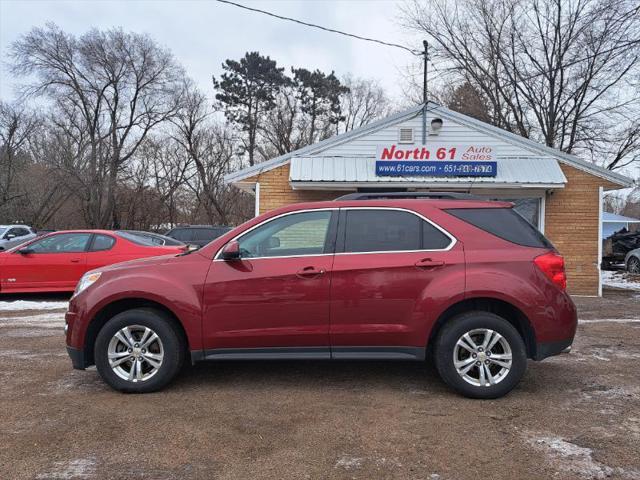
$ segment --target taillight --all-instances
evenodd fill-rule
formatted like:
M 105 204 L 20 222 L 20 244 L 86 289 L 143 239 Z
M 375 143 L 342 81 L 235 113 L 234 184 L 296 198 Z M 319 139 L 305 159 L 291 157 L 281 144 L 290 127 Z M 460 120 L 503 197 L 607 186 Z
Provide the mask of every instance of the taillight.
M 535 265 L 556 285 L 564 291 L 567 283 L 566 279 L 565 264 L 563 257 L 553 252 L 550 252 L 539 256 L 534 259 Z

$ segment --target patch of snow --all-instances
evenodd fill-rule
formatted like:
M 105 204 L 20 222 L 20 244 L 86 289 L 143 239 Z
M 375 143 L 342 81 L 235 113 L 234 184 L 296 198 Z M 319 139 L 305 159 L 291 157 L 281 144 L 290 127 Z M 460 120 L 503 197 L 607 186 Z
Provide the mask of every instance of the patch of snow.
M 348 455 L 342 455 L 336 462 L 334 468 L 342 468 L 346 470 L 350 470 L 357 469 L 361 468 L 364 458 L 356 457 Z
M 10 311 L 33 310 L 46 310 L 67 309 L 69 301 L 35 301 L 17 300 L 15 301 L 0 301 L 0 311 Z
M 603 285 L 610 287 L 623 289 L 636 290 L 640 291 L 640 276 L 630 275 L 623 272 L 606 271 L 604 270 L 601 272 Z
M 77 479 L 87 479 L 95 477 L 96 469 L 96 460 L 92 457 L 88 458 L 80 458 L 69 461 L 54 462 L 54 468 L 49 472 L 39 474 L 35 477 L 38 479 L 54 479 L 58 480 Z
M 18 359 L 22 360 L 38 358 L 44 358 L 49 359 L 52 357 L 62 357 L 67 355 L 64 352 L 56 353 L 45 352 L 41 353 L 36 353 L 28 351 L 22 350 L 0 350 L 0 357 L 3 357 L 11 359 Z
M 595 479 L 604 479 L 610 476 L 614 473 L 614 469 L 608 466 L 594 460 L 592 456 L 593 452 L 590 448 L 581 447 L 565 440 L 559 437 L 547 437 L 530 438 L 529 442 L 533 447 L 544 452 L 552 458 L 557 468 L 583 477 Z
M 29 327 L 52 328 L 64 328 L 64 313 L 43 313 L 45 314 L 40 314 L 28 316 L 24 316 L 0 318 L 0 327 Z
M 92 373 L 88 371 L 80 371 L 72 370 L 59 380 L 55 382 L 49 382 L 47 391 L 56 394 L 63 394 L 71 391 L 75 393 L 82 392 L 102 392 L 107 391 L 107 386 L 100 378 L 96 372 Z M 39 395 L 48 395 L 52 393 L 43 392 Z
M 579 325 L 580 324 L 603 323 L 640 323 L 640 318 L 627 318 L 629 319 L 621 318 L 612 318 L 608 319 L 587 319 L 583 320 L 583 319 L 578 320 Z
M 3 337 L 12 338 L 29 338 L 52 337 L 61 337 L 62 333 L 59 329 L 32 329 L 20 328 L 15 330 L 3 331 L 2 334 Z

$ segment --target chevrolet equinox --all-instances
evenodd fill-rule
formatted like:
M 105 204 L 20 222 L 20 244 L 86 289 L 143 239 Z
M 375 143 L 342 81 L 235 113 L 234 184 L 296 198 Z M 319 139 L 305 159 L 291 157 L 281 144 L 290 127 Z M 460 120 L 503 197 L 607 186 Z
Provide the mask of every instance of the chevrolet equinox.
M 288 205 L 252 219 L 196 251 L 120 263 L 88 272 L 79 282 L 66 314 L 66 342 L 74 368 L 82 369 L 94 364 L 105 383 L 122 392 L 152 392 L 165 386 L 177 375 L 184 361 L 270 359 L 356 360 L 433 360 L 443 381 L 462 395 L 475 398 L 497 398 L 511 391 L 523 377 L 528 359 L 538 360 L 570 350 L 577 324 L 576 308 L 566 290 L 565 262 L 550 242 L 506 202 L 482 201 L 462 194 L 351 194 L 333 201 Z

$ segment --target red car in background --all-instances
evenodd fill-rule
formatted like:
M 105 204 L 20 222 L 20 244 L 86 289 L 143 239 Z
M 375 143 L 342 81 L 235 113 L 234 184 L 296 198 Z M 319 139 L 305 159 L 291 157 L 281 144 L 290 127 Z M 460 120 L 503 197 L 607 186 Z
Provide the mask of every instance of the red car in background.
M 183 253 L 186 249 L 186 245 L 172 246 L 152 245 L 146 238 L 127 232 L 96 230 L 75 230 L 71 231 L 60 231 L 40 237 L 0 254 L 0 293 L 53 292 L 73 292 L 78 281 L 87 271 L 100 267 L 130 260 L 161 255 Z

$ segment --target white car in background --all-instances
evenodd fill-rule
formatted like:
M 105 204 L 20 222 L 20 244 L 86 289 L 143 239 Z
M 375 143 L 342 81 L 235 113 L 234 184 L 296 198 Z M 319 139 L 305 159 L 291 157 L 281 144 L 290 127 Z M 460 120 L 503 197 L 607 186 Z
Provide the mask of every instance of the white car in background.
M 24 225 L 0 225 L 0 251 L 9 249 L 37 236 L 36 231 L 31 227 Z

